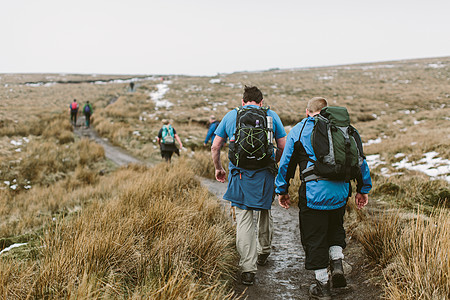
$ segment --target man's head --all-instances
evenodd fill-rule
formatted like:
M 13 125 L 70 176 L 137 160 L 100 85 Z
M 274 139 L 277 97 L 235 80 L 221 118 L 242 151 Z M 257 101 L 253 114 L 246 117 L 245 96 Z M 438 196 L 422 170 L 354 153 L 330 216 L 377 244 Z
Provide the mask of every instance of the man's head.
M 255 86 L 245 86 L 244 89 L 243 98 L 242 100 L 244 104 L 248 102 L 254 102 L 258 104 L 259 104 L 262 102 L 263 98 L 262 92 Z
M 307 105 L 306 112 L 307 116 L 313 116 L 319 113 L 320 113 L 321 109 L 327 106 L 328 106 L 327 100 L 325 98 L 321 97 L 315 97 L 309 100 Z
M 163 119 L 162 122 L 163 125 L 167 125 L 171 122 L 167 119 Z
M 215 122 L 216 121 L 216 117 L 213 115 L 211 115 L 209 121 L 211 123 Z
M 75 99 L 72 101 L 76 102 L 78 100 Z

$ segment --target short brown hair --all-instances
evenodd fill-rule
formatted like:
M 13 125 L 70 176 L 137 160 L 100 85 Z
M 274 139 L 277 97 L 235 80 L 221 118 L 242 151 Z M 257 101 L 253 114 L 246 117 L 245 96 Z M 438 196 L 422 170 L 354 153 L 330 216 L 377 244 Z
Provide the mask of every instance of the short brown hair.
M 243 98 L 243 102 L 245 103 L 249 102 L 253 102 L 253 101 L 259 104 L 263 99 L 263 95 L 261 91 L 255 86 L 249 86 L 245 85 L 244 89 Z
M 321 109 L 327 106 L 328 106 L 327 100 L 325 98 L 321 97 L 314 97 L 308 101 L 307 108 L 309 112 L 313 113 L 321 111 Z

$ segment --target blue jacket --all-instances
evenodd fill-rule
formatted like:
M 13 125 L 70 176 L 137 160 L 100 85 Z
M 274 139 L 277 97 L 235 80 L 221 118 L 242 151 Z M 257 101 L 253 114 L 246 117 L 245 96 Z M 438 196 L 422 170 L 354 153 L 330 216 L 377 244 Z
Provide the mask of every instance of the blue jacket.
M 258 210 L 263 209 L 267 210 L 271 208 L 274 192 L 274 174 L 267 168 L 256 170 L 248 170 L 234 166 L 230 161 L 229 166 L 228 185 L 227 190 L 223 198 L 231 202 L 232 206 L 236 206 L 246 210 L 251 209 Z M 234 109 L 225 115 L 216 130 L 215 134 L 225 139 L 234 140 L 234 136 L 236 129 L 237 110 Z M 277 139 L 283 138 L 286 134 L 280 118 L 275 112 L 269 109 L 267 115 L 273 117 L 273 124 L 274 138 Z
M 207 144 L 209 140 L 210 138 L 211 140 L 211 145 L 213 142 L 215 137 L 215 133 L 214 133 L 216 129 L 220 122 L 219 121 L 215 121 L 209 125 L 208 131 L 205 139 L 204 144 Z
M 287 137 L 286 145 L 280 161 L 279 171 L 275 181 L 276 189 L 276 194 L 286 194 L 288 191 L 290 179 L 294 177 L 297 166 L 299 162 L 299 155 L 306 154 L 311 160 L 315 161 L 316 159 L 311 142 L 311 135 L 314 125 L 314 117 L 309 117 L 304 119 L 292 128 Z M 301 184 L 306 184 L 306 191 L 307 205 L 309 208 L 321 210 L 331 210 L 339 208 L 345 205 L 348 197 L 350 184 L 344 181 L 319 180 L 317 181 L 310 181 Z M 371 190 L 372 186 L 369 169 L 365 158 L 361 167 L 361 178 L 357 178 L 357 191 L 366 194 Z M 307 167 L 311 166 L 313 162 L 305 161 Z

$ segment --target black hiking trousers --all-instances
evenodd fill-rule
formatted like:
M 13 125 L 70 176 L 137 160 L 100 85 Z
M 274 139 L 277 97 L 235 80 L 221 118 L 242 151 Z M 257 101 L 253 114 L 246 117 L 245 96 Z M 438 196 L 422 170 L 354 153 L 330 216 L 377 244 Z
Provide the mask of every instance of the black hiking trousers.
M 306 202 L 306 191 L 305 184 L 302 184 L 299 190 L 299 221 L 301 240 L 306 255 L 305 264 L 305 269 L 310 270 L 315 270 L 327 268 L 329 264 L 329 246 L 340 246 L 344 249 L 346 245 L 345 238 L 346 236 L 343 224 L 343 219 L 345 212 L 345 206 L 334 210 L 318 210 L 307 207 Z

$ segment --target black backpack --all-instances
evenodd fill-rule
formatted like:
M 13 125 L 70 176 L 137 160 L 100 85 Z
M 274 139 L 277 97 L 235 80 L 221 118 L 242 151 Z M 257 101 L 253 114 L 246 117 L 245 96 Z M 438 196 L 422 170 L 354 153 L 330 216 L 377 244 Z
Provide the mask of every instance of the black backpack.
M 305 169 L 301 173 L 302 181 L 307 181 L 323 179 L 340 180 L 349 181 L 357 178 L 361 172 L 360 169 L 364 159 L 362 144 L 360 136 L 356 129 L 350 125 L 350 120 L 348 112 L 345 107 L 324 107 L 319 114 L 315 116 L 315 122 L 311 137 L 311 142 L 317 161 L 310 160 L 314 165 Z
M 236 130 L 234 135 L 235 139 L 230 141 L 228 157 L 235 166 L 250 170 L 255 170 L 275 165 L 275 161 L 273 156 L 274 148 L 271 139 L 273 135 L 273 128 L 268 126 L 267 113 L 268 107 L 259 107 L 241 106 L 236 108 L 237 112 L 236 125 Z

